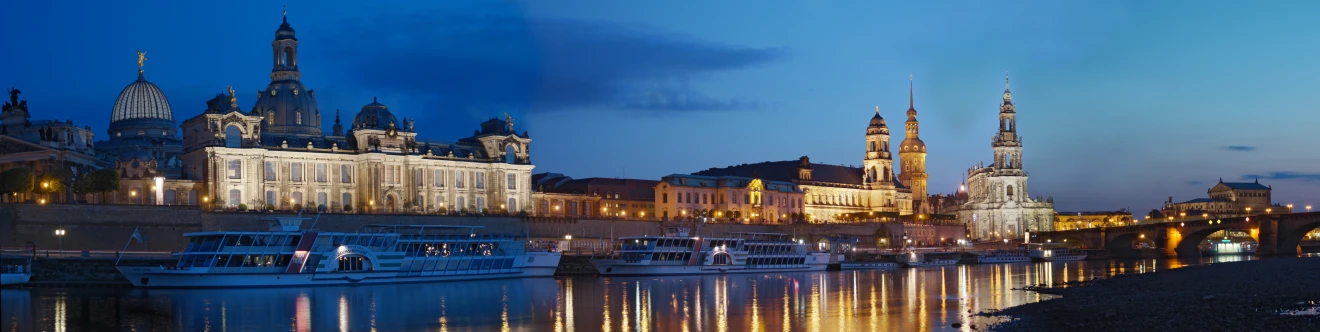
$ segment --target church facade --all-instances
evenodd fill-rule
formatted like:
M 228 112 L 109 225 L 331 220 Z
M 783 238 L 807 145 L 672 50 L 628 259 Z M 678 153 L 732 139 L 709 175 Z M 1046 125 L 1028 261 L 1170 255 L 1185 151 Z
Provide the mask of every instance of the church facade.
M 1022 166 L 1022 141 L 1016 130 L 1016 112 L 1007 79 L 999 114 L 999 128 L 991 143 L 994 160 L 989 166 L 978 166 L 968 170 L 966 200 L 957 207 L 955 212 L 959 221 L 968 227 L 973 238 L 984 239 L 1017 238 L 1026 232 L 1053 231 L 1054 208 L 1052 202 L 1035 200 L 1028 195 L 1027 186 L 1028 174 Z

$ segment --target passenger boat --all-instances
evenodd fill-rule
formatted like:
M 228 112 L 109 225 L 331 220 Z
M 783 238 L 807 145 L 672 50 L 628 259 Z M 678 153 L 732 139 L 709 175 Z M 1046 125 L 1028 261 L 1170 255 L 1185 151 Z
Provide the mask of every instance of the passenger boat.
M 905 267 L 925 267 L 948 266 L 952 266 L 957 264 L 960 258 L 961 254 L 957 252 L 924 252 L 913 250 L 908 250 L 901 254 L 896 256 L 897 260 Z
M 1208 238 L 1199 245 L 1199 249 L 1203 255 L 1211 256 L 1216 255 L 1227 255 L 1254 254 L 1259 244 L 1245 232 L 1241 231 L 1225 231 L 1226 235 L 1219 238 L 1212 237 Z
M 323 232 L 312 229 L 298 229 L 305 218 L 283 217 L 268 220 L 272 230 L 263 232 L 196 232 L 184 234 L 189 243 L 184 251 L 174 254 L 179 261 L 173 266 L 116 266 L 135 287 L 187 288 L 340 285 L 426 282 L 552 276 L 562 255 L 547 248 L 532 248 L 511 236 L 475 234 L 481 226 L 413 225 L 366 225 L 357 233 Z
M 1010 263 L 1026 262 L 1030 262 L 1031 258 L 1027 250 L 991 250 L 972 254 L 975 256 L 977 263 L 982 264 Z
M 900 267 L 900 263 L 896 259 L 896 254 L 889 254 L 874 252 L 858 252 L 851 255 L 839 263 L 841 270 L 881 269 L 890 269 Z
M 629 275 L 645 276 L 662 275 L 781 272 L 824 271 L 829 263 L 830 254 L 823 252 L 811 252 L 801 240 L 795 242 L 783 233 L 732 233 L 726 236 L 705 238 L 697 236 L 689 236 L 686 230 L 674 230 L 662 236 L 621 237 L 614 253 L 607 257 L 590 259 L 600 275 L 610 276 Z
M 1051 244 L 1053 243 L 1037 244 L 1027 244 L 1029 257 L 1034 261 L 1078 261 L 1083 260 L 1087 257 L 1087 253 L 1081 249 L 1069 248 L 1061 244 Z

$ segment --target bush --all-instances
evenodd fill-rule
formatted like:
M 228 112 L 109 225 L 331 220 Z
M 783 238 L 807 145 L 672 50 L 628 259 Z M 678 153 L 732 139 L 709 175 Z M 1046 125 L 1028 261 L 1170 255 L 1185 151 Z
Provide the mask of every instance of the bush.
M 444 214 L 448 214 L 448 209 L 444 207 L 440 207 L 438 210 L 438 213 L 443 215 Z
M 353 208 L 351 204 L 344 204 L 343 207 L 343 211 L 347 212 L 351 212 L 353 209 Z
M 303 208 L 304 207 L 300 204 L 294 204 L 293 206 L 293 210 L 296 211 L 301 211 Z
M 275 206 L 272 204 L 265 204 L 264 209 L 267 211 L 271 211 L 275 210 Z
M 246 204 L 242 203 L 241 202 L 238 206 L 238 210 L 241 211 L 246 211 L 248 210 L 248 206 Z
M 327 206 L 324 204 L 320 204 L 319 206 L 318 204 L 317 211 L 320 212 L 324 212 L 327 210 Z

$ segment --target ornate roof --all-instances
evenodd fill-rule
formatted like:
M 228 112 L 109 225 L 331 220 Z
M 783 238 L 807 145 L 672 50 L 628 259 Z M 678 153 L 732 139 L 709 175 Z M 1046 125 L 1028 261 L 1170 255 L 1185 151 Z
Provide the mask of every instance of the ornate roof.
M 173 122 L 172 111 L 168 100 L 163 93 L 155 84 L 148 82 L 140 71 L 138 79 L 124 88 L 119 95 L 114 105 L 112 112 L 111 122 L 134 119 L 157 119 Z
M 392 124 L 398 130 L 404 130 L 405 128 L 399 126 L 396 118 L 386 105 L 379 103 L 375 97 L 373 97 L 373 102 L 363 106 L 361 110 L 354 118 L 352 125 L 352 129 L 375 129 L 384 130 L 390 128 Z

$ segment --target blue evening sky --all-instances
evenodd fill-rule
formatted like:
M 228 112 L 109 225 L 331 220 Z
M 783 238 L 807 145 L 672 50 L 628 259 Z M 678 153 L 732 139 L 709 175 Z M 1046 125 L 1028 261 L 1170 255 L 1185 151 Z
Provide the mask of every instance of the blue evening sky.
M 1053 196 L 1059 211 L 1131 208 L 1141 215 L 1171 196 L 1178 201 L 1201 197 L 1215 181 L 1260 181 L 1275 188 L 1275 202 L 1320 204 L 1320 31 L 1320 1 L 649 1 L 556 1 L 517 2 L 290 1 L 289 20 L 299 37 L 303 83 L 315 90 L 322 113 L 343 110 L 345 122 L 375 95 L 399 116 L 416 118 L 423 139 L 449 141 L 469 135 L 479 122 L 508 112 L 533 139 L 532 157 L 538 172 L 559 172 L 574 176 L 650 178 L 736 164 L 811 157 L 814 162 L 860 165 L 865 127 L 877 104 L 892 129 L 895 146 L 903 137 L 909 72 L 915 76 L 915 101 L 928 154 L 931 193 L 953 192 L 971 165 L 988 160 L 1005 73 L 1011 73 L 1032 196 Z M 166 92 L 178 122 L 202 112 L 206 100 L 233 84 L 244 110 L 269 80 L 272 35 L 280 22 L 281 3 L 261 1 L 192 2 L 174 1 L 17 1 L 6 4 L 0 15 L 5 27 L 0 85 L 21 88 L 36 119 L 71 119 L 103 136 L 116 95 L 136 78 L 135 49 L 147 51 L 146 77 Z

